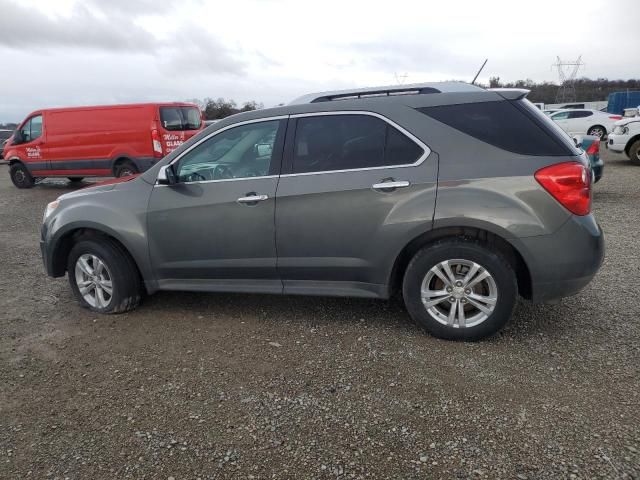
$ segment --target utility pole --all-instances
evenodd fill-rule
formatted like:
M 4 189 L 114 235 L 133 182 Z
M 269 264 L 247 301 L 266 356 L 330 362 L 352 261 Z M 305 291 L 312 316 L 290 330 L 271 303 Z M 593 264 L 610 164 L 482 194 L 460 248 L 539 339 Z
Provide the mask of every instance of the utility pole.
M 575 82 L 579 68 L 585 65 L 580 56 L 574 61 L 562 61 L 558 55 L 557 60 L 552 66 L 557 68 L 558 70 L 560 85 L 556 97 L 556 103 L 563 103 L 576 101 Z

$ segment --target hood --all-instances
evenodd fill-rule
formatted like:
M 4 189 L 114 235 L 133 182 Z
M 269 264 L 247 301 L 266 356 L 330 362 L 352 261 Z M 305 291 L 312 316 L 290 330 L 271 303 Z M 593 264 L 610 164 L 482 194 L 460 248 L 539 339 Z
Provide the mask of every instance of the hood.
M 614 125 L 618 126 L 622 126 L 635 122 L 640 122 L 640 117 L 636 116 L 637 117 L 630 117 L 621 119 L 623 120 L 616 121 Z
M 136 179 L 141 174 L 136 174 L 130 176 L 110 179 L 105 181 L 99 182 L 73 192 L 70 192 L 57 197 L 62 200 L 72 198 L 113 190 L 117 184 L 125 183 Z

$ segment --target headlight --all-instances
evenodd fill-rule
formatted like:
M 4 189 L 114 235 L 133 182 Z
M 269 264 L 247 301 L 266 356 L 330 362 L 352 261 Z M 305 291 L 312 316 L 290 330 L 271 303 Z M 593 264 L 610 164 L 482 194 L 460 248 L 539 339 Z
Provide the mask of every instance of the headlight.
M 628 133 L 629 132 L 629 128 L 626 126 L 615 126 L 614 129 L 613 133 L 619 135 L 623 135 Z
M 56 210 L 59 205 L 59 200 L 55 200 L 55 201 L 49 203 L 46 208 L 44 214 L 43 218 L 43 222 Z

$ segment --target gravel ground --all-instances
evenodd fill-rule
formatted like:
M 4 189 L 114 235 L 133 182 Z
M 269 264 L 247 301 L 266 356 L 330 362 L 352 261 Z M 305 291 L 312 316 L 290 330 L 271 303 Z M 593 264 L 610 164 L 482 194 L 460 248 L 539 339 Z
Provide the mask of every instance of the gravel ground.
M 0 478 L 150 478 L 154 479 L 237 478 L 640 478 L 640 299 L 640 259 L 636 250 L 640 231 L 640 168 L 606 152 L 605 178 L 595 187 L 595 212 L 607 235 L 607 254 L 603 268 L 587 290 L 554 306 L 519 303 L 513 320 L 501 334 L 481 343 L 466 344 L 435 340 L 413 325 L 399 304 L 366 300 L 248 295 L 161 293 L 147 299 L 139 310 L 119 316 L 98 316 L 78 307 L 65 279 L 48 279 L 43 272 L 38 247 L 38 231 L 44 205 L 70 188 L 65 182 L 50 182 L 25 192 L 11 186 L 5 165 L 0 171 Z

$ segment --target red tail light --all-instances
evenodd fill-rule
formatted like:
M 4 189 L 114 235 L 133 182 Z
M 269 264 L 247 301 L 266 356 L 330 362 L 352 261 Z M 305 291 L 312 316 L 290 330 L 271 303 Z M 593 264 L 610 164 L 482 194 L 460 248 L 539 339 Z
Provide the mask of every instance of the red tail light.
M 600 140 L 596 140 L 587 148 L 586 153 L 590 155 L 594 155 L 599 154 L 600 146 Z
M 163 156 L 163 150 L 160 135 L 157 129 L 153 129 L 151 132 L 153 149 L 153 153 L 155 158 L 162 158 Z
M 591 206 L 591 174 L 588 168 L 577 162 L 567 162 L 553 165 L 543 168 L 535 173 L 536 180 L 560 203 L 571 212 L 577 215 L 585 215 L 589 214 Z
M 623 117 L 620 115 L 611 115 L 610 114 L 609 119 L 616 120 L 621 120 Z

